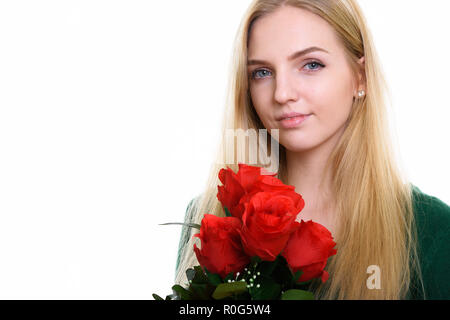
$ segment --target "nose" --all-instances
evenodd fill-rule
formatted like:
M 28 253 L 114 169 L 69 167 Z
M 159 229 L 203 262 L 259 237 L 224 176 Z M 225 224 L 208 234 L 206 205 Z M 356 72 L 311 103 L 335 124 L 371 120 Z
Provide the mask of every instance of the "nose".
M 294 80 L 291 75 L 287 72 L 279 72 L 276 76 L 274 98 L 280 105 L 284 105 L 291 101 L 296 101 L 298 98 L 298 84 Z

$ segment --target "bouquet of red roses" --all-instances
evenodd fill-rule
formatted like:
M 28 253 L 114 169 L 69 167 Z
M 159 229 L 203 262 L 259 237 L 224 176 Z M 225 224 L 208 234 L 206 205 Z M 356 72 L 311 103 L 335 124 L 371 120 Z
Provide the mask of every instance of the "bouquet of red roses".
M 329 276 L 325 268 L 328 258 L 336 253 L 335 243 L 330 232 L 323 226 L 310 220 L 298 222 L 296 218 L 304 207 L 305 203 L 301 195 L 295 192 L 293 186 L 283 184 L 274 174 L 266 172 L 264 168 L 240 164 L 237 174 L 228 168 L 219 170 L 219 178 L 223 185 L 218 187 L 217 197 L 224 209 L 225 218 L 205 213 L 200 226 L 189 224 L 189 226 L 199 227 L 200 232 L 194 235 L 201 240 L 201 249 L 194 244 L 194 250 L 200 266 L 188 269 L 186 273 L 189 283 L 187 288 L 177 285 L 172 287 L 174 294 L 167 296 L 166 300 L 214 299 L 257 300 L 314 299 L 313 294 L 305 289 L 314 280 L 325 282 Z M 157 295 L 152 294 L 155 299 L 164 300 Z

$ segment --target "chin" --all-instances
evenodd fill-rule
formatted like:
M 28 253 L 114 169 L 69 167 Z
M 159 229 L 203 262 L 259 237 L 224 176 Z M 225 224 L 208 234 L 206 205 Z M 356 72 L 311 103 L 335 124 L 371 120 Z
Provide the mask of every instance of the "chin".
M 311 142 L 313 141 L 298 140 L 293 140 L 283 141 L 279 143 L 288 151 L 293 152 L 304 152 L 313 149 L 319 145 L 319 144 Z
M 294 152 L 303 152 L 314 149 L 322 145 L 328 141 L 334 136 L 333 132 L 309 132 L 302 130 L 296 131 L 295 130 L 288 132 L 280 132 L 280 138 L 279 143 L 284 146 L 287 151 Z

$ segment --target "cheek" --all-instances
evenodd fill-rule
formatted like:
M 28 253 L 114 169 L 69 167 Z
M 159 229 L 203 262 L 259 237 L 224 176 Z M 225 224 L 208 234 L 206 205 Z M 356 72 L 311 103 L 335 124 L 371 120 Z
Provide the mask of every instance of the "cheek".
M 257 89 L 250 87 L 250 95 L 256 112 L 262 122 L 266 128 L 270 126 L 271 109 L 271 98 L 270 94 L 268 90 L 262 90 L 258 87 Z
M 312 91 L 314 97 L 316 109 L 316 115 L 318 119 L 330 124 L 339 125 L 343 124 L 347 119 L 350 113 L 353 99 L 351 88 L 347 81 L 343 82 L 339 85 L 336 81 L 329 81 L 331 82 L 324 83 L 319 87 Z

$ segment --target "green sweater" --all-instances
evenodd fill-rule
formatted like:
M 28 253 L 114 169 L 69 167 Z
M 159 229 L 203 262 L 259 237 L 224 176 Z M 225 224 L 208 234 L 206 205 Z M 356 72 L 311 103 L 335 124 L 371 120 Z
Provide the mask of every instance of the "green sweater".
M 441 299 L 450 300 L 450 294 L 450 207 L 439 199 L 424 193 L 417 187 L 413 185 L 413 200 L 418 236 L 418 251 L 425 292 L 425 298 L 421 292 L 417 290 L 417 279 L 413 276 L 408 298 L 416 300 L 421 299 L 434 300 Z
M 424 193 L 417 187 L 413 185 L 413 202 L 418 234 L 418 251 L 425 292 L 425 298 L 419 289 L 416 275 L 412 276 L 411 284 L 407 299 L 416 300 L 450 299 L 450 207 L 439 199 Z M 177 272 L 182 252 L 190 237 L 198 230 L 191 230 L 183 225 L 179 245 L 176 267 Z M 191 222 L 192 207 L 200 196 L 198 196 L 189 202 L 185 216 L 185 222 Z

